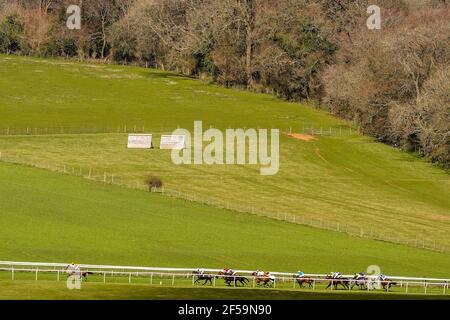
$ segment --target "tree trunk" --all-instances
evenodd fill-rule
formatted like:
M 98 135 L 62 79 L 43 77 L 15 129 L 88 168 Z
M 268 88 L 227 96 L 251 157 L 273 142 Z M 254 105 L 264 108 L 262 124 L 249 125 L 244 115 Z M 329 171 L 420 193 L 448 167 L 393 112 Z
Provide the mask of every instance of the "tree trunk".
M 246 68 L 247 86 L 250 88 L 254 87 L 254 82 L 252 68 L 252 55 L 253 57 L 252 50 L 252 40 L 251 36 L 247 32 L 246 47 Z
M 254 88 L 254 82 L 252 66 L 253 56 L 253 33 L 255 21 L 255 0 L 245 0 L 246 12 L 246 70 L 247 84 L 248 88 Z
M 102 18 L 102 40 L 103 40 L 101 52 L 101 59 L 104 59 L 104 55 L 106 46 L 106 35 L 105 20 L 106 19 Z

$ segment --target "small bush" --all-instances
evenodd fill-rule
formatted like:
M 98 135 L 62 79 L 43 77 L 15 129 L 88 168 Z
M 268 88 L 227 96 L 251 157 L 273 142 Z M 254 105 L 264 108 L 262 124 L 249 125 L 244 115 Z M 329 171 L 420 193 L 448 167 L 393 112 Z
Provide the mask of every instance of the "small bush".
M 148 191 L 151 192 L 155 189 L 158 189 L 162 187 L 163 185 L 162 179 L 158 177 L 154 176 L 149 176 L 145 179 L 145 183 L 148 187 Z
M 1 21 L 0 26 L 0 52 L 8 54 L 13 53 L 20 51 L 21 47 L 21 37 L 23 33 L 24 29 L 22 22 L 17 14 L 13 14 L 6 17 L 4 21 Z

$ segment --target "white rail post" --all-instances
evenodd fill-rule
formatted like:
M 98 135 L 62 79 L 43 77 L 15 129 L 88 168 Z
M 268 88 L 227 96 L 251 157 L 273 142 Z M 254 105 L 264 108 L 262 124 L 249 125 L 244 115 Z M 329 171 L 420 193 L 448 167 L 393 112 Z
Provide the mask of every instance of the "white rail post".
M 424 287 L 425 291 L 425 294 L 427 294 L 427 287 L 428 283 L 426 282 Z
M 152 286 L 153 280 L 153 271 L 150 276 L 150 283 Z
M 253 283 L 253 288 L 255 288 L 255 276 L 252 277 Z
M 131 284 L 131 271 L 129 274 L 129 284 Z
M 174 286 L 175 278 L 175 274 L 172 274 L 172 286 Z
M 36 268 L 35 280 L 37 281 L 38 279 L 38 268 Z
M 294 277 L 293 279 L 293 288 L 294 290 L 296 285 L 295 282 L 296 282 Z
M 103 282 L 106 283 L 106 272 L 104 272 L 103 275 Z
M 213 287 L 217 286 L 216 285 L 216 278 L 214 275 L 213 280 Z
M 409 282 L 406 282 L 406 284 L 405 289 L 406 287 L 405 293 L 408 294 L 408 290 Z
M 14 267 L 12 267 L 12 280 L 15 280 L 14 269 Z
M 196 276 L 192 275 L 192 286 L 194 286 L 194 277 Z
M 57 274 L 57 281 L 60 281 L 60 272 L 58 269 Z
M 314 278 L 313 283 L 313 290 L 315 290 L 315 287 L 316 281 Z
M 274 278 L 274 286 L 272 287 L 276 288 L 276 278 Z

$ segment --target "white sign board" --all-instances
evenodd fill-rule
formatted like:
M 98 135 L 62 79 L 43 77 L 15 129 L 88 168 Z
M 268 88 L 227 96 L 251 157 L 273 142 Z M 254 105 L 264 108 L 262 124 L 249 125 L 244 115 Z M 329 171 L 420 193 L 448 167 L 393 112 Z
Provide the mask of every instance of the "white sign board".
M 152 134 L 130 134 L 128 137 L 128 148 L 131 149 L 148 149 L 153 148 L 152 138 Z
M 186 148 L 186 139 L 185 135 L 161 135 L 160 149 L 168 149 L 181 150 Z

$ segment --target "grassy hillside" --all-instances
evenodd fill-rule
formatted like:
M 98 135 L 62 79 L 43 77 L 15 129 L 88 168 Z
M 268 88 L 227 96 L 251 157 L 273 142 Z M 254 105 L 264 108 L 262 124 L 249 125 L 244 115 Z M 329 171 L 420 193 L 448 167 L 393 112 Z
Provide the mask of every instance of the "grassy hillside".
M 181 267 L 199 267 L 221 268 L 228 266 L 235 268 L 293 271 L 301 269 L 307 272 L 327 273 L 335 269 L 347 273 L 365 270 L 370 265 L 379 265 L 384 273 L 391 274 L 446 277 L 450 268 L 450 256 L 444 254 L 376 241 L 356 238 L 341 234 L 250 215 L 240 214 L 156 195 L 93 182 L 79 178 L 52 173 L 37 169 L 0 163 L 0 210 L 2 222 L 0 226 L 0 257 L 5 260 L 58 262 L 76 260 L 81 263 Z
M 411 241 L 425 239 L 437 245 L 450 245 L 450 180 L 447 173 L 412 155 L 393 149 L 351 132 L 349 126 L 321 112 L 302 105 L 284 102 L 268 95 L 259 95 L 212 86 L 199 81 L 159 71 L 128 67 L 95 65 L 68 62 L 63 60 L 45 60 L 0 56 L 0 128 L 2 133 L 21 132 L 37 133 L 62 132 L 67 134 L 51 135 L 0 136 L 0 150 L 4 158 L 31 164 L 36 163 L 71 166 L 102 177 L 105 172 L 115 175 L 116 180 L 132 184 L 140 184 L 148 173 L 161 176 L 167 188 L 200 196 L 260 211 L 287 213 L 306 220 L 313 218 L 325 224 L 348 226 L 354 230 L 364 229 L 365 234 L 383 234 L 383 237 L 400 237 Z M 171 163 L 169 152 L 156 149 L 149 151 L 127 150 L 125 130 L 143 130 L 155 133 L 174 130 L 177 126 L 191 128 L 194 120 L 203 120 L 205 128 L 211 125 L 220 128 L 278 127 L 286 131 L 290 126 L 295 133 L 313 127 L 327 134 L 316 136 L 316 140 L 303 141 L 281 136 L 281 165 L 279 173 L 272 177 L 260 177 L 257 166 L 176 166 Z M 84 132 L 105 131 L 110 133 L 83 135 L 70 133 Z

